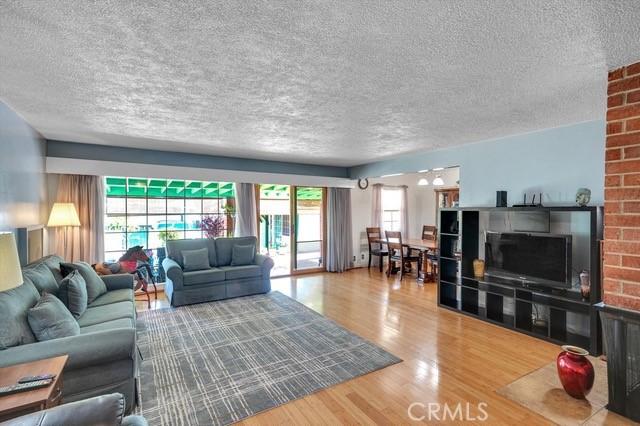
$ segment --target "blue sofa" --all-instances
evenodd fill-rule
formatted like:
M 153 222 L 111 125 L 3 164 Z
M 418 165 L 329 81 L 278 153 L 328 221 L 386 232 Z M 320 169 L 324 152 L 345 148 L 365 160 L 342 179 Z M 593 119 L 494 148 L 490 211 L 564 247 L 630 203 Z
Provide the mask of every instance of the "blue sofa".
M 63 398 L 66 403 L 115 392 L 124 395 L 126 402 L 125 411 L 130 412 L 134 406 L 138 373 L 138 358 L 136 348 L 136 317 L 133 276 L 129 274 L 110 275 L 101 277 L 108 291 L 88 305 L 85 313 L 77 319 L 80 330 L 79 335 L 38 342 L 31 331 L 27 319 L 27 311 L 37 303 L 40 297 L 42 282 L 32 274 L 42 264 L 46 265 L 58 285 L 61 280 L 60 263 L 64 261 L 59 256 L 51 255 L 23 267 L 24 283 L 20 286 L 0 293 L 0 367 L 68 354 L 69 358 L 64 370 Z M 57 286 L 53 286 L 47 292 L 56 294 Z
M 162 265 L 166 273 L 165 292 L 172 306 L 177 306 L 269 292 L 271 288 L 270 279 L 270 272 L 274 264 L 272 258 L 256 253 L 257 239 L 252 237 L 171 240 L 167 241 L 167 257 L 163 260 Z M 186 250 L 197 250 L 207 247 L 209 259 L 209 268 L 193 271 L 184 271 L 184 266 L 182 252 Z M 234 245 L 246 246 L 253 245 L 254 255 L 252 264 L 237 266 L 232 266 L 232 257 Z

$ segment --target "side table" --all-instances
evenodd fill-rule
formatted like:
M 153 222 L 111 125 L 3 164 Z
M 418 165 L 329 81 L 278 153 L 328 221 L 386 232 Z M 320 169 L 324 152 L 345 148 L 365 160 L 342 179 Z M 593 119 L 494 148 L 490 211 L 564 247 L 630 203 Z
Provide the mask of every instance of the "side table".
M 50 408 L 58 405 L 62 403 L 63 369 L 68 359 L 67 355 L 51 358 L 0 368 L 0 386 L 5 386 L 17 383 L 18 379 L 27 376 L 32 376 L 46 374 L 56 374 L 55 378 L 49 386 L 27 391 L 12 394 L 0 397 L 0 422 L 30 413 Z

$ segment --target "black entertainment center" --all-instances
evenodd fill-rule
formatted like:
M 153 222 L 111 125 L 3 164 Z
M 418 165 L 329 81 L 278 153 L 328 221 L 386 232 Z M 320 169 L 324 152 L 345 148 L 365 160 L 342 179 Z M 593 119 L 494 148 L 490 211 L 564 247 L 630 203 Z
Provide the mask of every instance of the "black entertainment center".
M 503 208 L 459 208 L 441 209 L 439 219 L 439 248 L 438 305 L 517 331 L 560 344 L 570 344 L 582 347 L 597 355 L 601 353 L 600 327 L 595 304 L 601 301 L 599 241 L 602 237 L 602 207 L 507 207 Z M 576 283 L 580 268 L 590 271 L 591 290 L 589 297 L 584 299 Z M 474 276 L 474 262 L 477 258 L 484 260 L 487 268 L 483 277 Z

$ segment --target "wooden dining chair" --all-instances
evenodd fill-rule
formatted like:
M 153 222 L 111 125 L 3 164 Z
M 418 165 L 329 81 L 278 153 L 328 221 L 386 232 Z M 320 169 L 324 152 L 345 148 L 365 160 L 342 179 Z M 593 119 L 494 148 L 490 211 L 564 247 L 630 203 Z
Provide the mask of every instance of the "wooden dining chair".
M 424 259 L 425 263 L 424 267 L 425 275 L 426 276 L 436 281 L 438 265 L 438 255 L 437 250 L 433 251 L 430 250 L 427 254 Z M 422 232 L 422 240 L 437 241 L 437 227 L 430 225 L 423 225 Z
M 391 276 L 392 265 L 399 263 L 400 280 L 402 280 L 405 269 L 405 265 L 414 262 L 419 262 L 420 258 L 419 256 L 413 254 L 403 245 L 401 232 L 391 231 L 385 231 L 385 235 L 389 252 L 389 263 L 387 271 L 387 276 Z
M 382 238 L 381 231 L 379 227 L 367 227 L 366 230 L 368 242 L 369 255 L 368 262 L 368 268 L 371 268 L 372 256 L 379 256 L 379 271 L 382 272 L 383 268 L 384 258 L 388 256 L 389 252 L 380 241 Z

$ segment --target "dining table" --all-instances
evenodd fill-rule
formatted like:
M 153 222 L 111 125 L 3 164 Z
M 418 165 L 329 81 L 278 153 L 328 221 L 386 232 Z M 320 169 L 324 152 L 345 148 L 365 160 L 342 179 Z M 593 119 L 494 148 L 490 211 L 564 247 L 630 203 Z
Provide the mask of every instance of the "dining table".
M 404 247 L 418 251 L 420 256 L 420 260 L 418 263 L 417 279 L 418 284 L 424 282 L 425 278 L 422 269 L 424 259 L 427 254 L 437 252 L 438 246 L 437 240 L 429 240 L 417 238 L 409 238 L 401 240 Z M 384 238 L 379 238 L 371 241 L 381 244 L 386 244 L 387 240 Z M 390 239 L 392 242 L 398 239 Z M 391 265 L 387 266 L 391 268 Z

